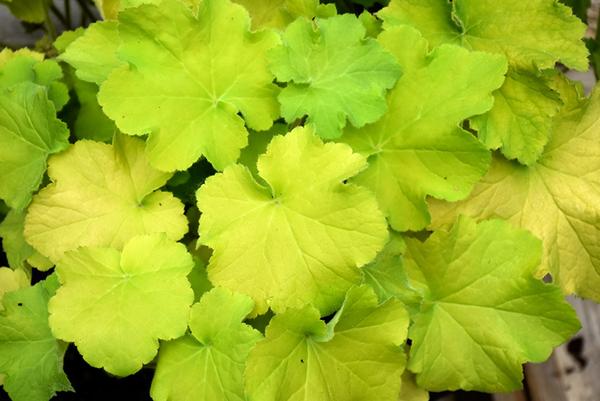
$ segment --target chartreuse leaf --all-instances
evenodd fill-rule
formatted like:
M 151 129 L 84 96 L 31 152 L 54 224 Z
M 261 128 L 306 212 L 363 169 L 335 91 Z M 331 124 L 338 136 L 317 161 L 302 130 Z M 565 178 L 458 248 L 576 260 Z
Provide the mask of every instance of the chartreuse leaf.
M 170 240 L 163 233 L 135 237 L 126 243 L 121 253 L 114 248 L 84 247 L 66 253 L 57 265 L 56 270 L 62 285 L 49 303 L 49 322 L 54 336 L 65 341 L 74 342 L 85 360 L 92 366 L 102 368 L 115 375 L 123 376 L 134 373 L 155 357 L 159 346 L 158 339 L 169 340 L 183 335 L 186 329 L 190 306 L 195 296 L 186 277 L 194 265 L 192 258 L 183 245 Z
M 187 230 L 187 221 L 183 213 L 183 204 L 170 193 L 156 190 L 165 184 L 171 175 L 154 169 L 149 164 L 144 152 L 144 142 L 138 139 L 117 135 L 113 145 L 84 140 L 77 142 L 67 151 L 50 159 L 48 173 L 52 182 L 35 196 L 28 210 L 25 222 L 25 238 L 35 249 L 56 263 L 66 251 L 82 246 L 110 246 L 119 249 L 131 238 L 137 235 L 159 232 L 165 232 L 170 239 L 179 240 Z
M 547 78 L 525 71 L 510 70 L 503 85 L 494 95 L 494 107 L 488 113 L 475 117 L 471 120 L 473 128 L 478 131 L 479 139 L 490 149 L 501 149 L 503 154 L 510 159 L 517 159 L 523 164 L 532 164 L 538 159 L 549 139 L 553 128 L 553 118 L 557 113 L 562 105 L 559 94 L 550 88 Z
M 275 136 L 264 155 L 260 156 L 257 164 L 259 173 L 268 186 L 258 184 L 247 168 L 240 165 L 229 166 L 224 172 L 208 178 L 197 194 L 199 208 L 202 212 L 200 220 L 200 243 L 214 249 L 208 269 L 210 281 L 214 284 L 250 295 L 257 302 L 256 311 L 263 314 L 269 307 L 278 313 L 289 307 L 301 307 L 311 302 L 325 314 L 338 308 L 347 289 L 360 280 L 360 267 L 371 261 L 386 242 L 387 232 L 385 221 L 372 194 L 364 188 L 341 183 L 366 167 L 366 160 L 345 145 L 332 143 L 325 144 L 308 128 L 297 128 L 285 136 Z
M 384 20 L 384 28 L 400 25 L 409 25 L 419 30 L 433 47 L 446 43 L 455 43 L 471 49 L 506 54 L 512 67 L 528 69 L 535 67 L 541 69 L 553 67 L 558 61 L 573 69 L 586 70 L 588 65 L 587 57 L 588 53 L 582 40 L 586 27 L 578 18 L 572 15 L 571 9 L 555 0 L 535 0 L 524 2 L 517 0 L 508 0 L 500 2 L 493 0 L 456 0 L 451 3 L 445 0 L 392 0 L 389 5 L 377 14 Z
M 241 321 L 253 310 L 253 301 L 247 296 L 235 293 L 223 288 L 215 288 L 204 295 L 200 301 L 192 307 L 190 319 L 191 334 L 176 340 L 162 344 L 159 354 L 158 362 L 151 389 L 151 395 L 154 401 L 207 401 L 211 400 L 234 401 L 244 401 L 243 373 L 248 354 L 256 342 L 262 338 L 261 333 Z
M 487 170 L 490 156 L 484 147 L 469 133 L 458 127 L 465 118 L 485 112 L 491 108 L 493 100 L 491 92 L 501 86 L 506 69 L 506 63 L 502 56 L 470 51 L 457 46 L 443 45 L 428 53 L 427 44 L 417 31 L 406 26 L 387 29 L 378 38 L 386 48 L 396 56 L 403 70 L 403 75 L 387 97 L 389 111 L 377 122 L 360 129 L 348 128 L 341 139 L 351 145 L 354 150 L 369 158 L 369 166 L 351 181 L 371 189 L 375 194 L 392 227 L 399 231 L 423 229 L 430 222 L 425 199 L 426 195 L 449 200 L 457 200 L 467 197 L 473 186 Z
M 5 294 L 19 290 L 19 289 L 28 287 L 30 284 L 30 280 L 24 270 L 20 269 L 13 270 L 13 269 L 5 267 L 0 267 L 0 312 L 4 311 L 4 307 L 2 303 L 2 300 Z
M 384 401 L 397 401 L 405 362 L 402 345 L 405 340 L 409 318 L 400 301 L 392 300 L 378 306 L 377 298 L 368 286 L 350 288 L 340 310 L 327 325 L 320 318 L 319 311 L 311 306 L 300 309 L 291 309 L 274 317 L 267 328 L 265 340 L 258 343 L 250 353 L 245 373 L 248 400 L 273 401 L 278 400 L 293 401 L 302 400 L 325 401 L 375 400 Z
M 417 384 L 431 391 L 462 389 L 495 392 L 509 391 L 521 387 L 522 373 L 521 364 L 528 362 L 541 362 L 548 358 L 553 348 L 576 333 L 580 326 L 574 311 L 564 299 L 559 288 L 552 284 L 546 284 L 533 277 L 541 258 L 541 242 L 526 231 L 513 228 L 505 221 L 491 220 L 477 224 L 469 218 L 460 218 L 450 232 L 436 231 L 424 244 L 415 239 L 407 239 L 408 249 L 414 263 L 413 268 L 425 290 L 420 312 L 415 317 L 409 333 L 412 342 L 408 368 L 417 374 Z
M 269 56 L 270 66 L 278 81 L 289 83 L 279 95 L 282 116 L 289 123 L 308 114 L 308 123 L 314 124 L 316 133 L 323 138 L 335 138 L 340 136 L 347 119 L 354 127 L 361 127 L 380 118 L 386 111 L 385 90 L 392 87 L 400 75 L 400 68 L 392 55 L 388 53 L 372 38 L 365 38 L 366 29 L 354 15 L 347 14 L 324 19 L 318 19 L 314 23 L 302 17 L 290 24 L 283 35 L 283 44 L 270 52 Z
M 66 62 L 75 68 L 75 73 L 78 78 L 84 81 L 95 83 L 99 85 L 106 80 L 107 76 L 115 69 L 127 64 L 117 58 L 117 49 L 120 42 L 117 27 L 118 23 L 115 21 L 102 21 L 91 24 L 84 32 L 83 35 L 73 41 L 58 58 Z
M 119 36 L 121 40 L 118 57 L 131 65 L 114 71 L 102 85 L 98 97 L 104 111 L 124 133 L 135 135 L 149 133 L 147 152 L 151 163 L 158 168 L 167 171 L 187 169 L 203 154 L 218 170 L 237 160 L 241 149 L 247 144 L 247 132 L 244 124 L 253 129 L 267 130 L 278 115 L 276 96 L 278 91 L 268 70 L 265 53 L 280 41 L 274 31 L 249 32 L 249 17 L 244 8 L 227 0 L 204 0 L 197 15 L 179 0 L 164 0 L 158 5 L 145 5 L 119 13 Z
M 42 54 L 31 51 L 17 51 L 13 52 L 5 49 L 0 54 L 0 88 L 6 88 L 19 83 L 29 82 L 44 86 L 48 89 L 48 97 L 54 104 L 58 111 L 69 101 L 68 89 L 61 80 L 63 76 L 62 70 L 58 63 L 54 60 L 44 60 Z
M 252 22 L 252 28 L 257 29 L 267 27 L 283 30 L 293 21 L 299 17 L 304 17 L 310 19 L 317 17 L 327 18 L 336 15 L 336 9 L 334 4 L 319 4 L 319 0 L 263 0 L 259 1 L 253 0 L 234 0 L 234 2 L 243 5 L 249 12 Z
M 425 390 L 417 385 L 415 377 L 412 373 L 407 370 L 405 370 L 402 376 L 400 397 L 399 395 L 398 401 L 429 401 L 429 393 Z
M 49 155 L 59 152 L 67 148 L 69 132 L 65 124 L 57 119 L 55 109 L 52 103 L 48 100 L 45 88 L 31 83 L 23 83 L 0 90 L 0 197 L 12 208 L 21 210 L 30 202 L 32 193 L 37 189 L 41 182 L 46 168 L 46 161 Z
M 31 287 L 21 289 L 5 294 L 3 298 L 4 311 L 0 312 L 0 373 L 5 375 L 3 386 L 13 401 L 47 401 L 58 391 L 69 391 L 73 389 L 62 369 L 63 357 L 67 347 L 65 343 L 55 339 L 48 325 L 48 317 L 47 304 L 50 297 L 55 293 L 58 283 L 54 275 Z
M 35 253 L 34 249 L 25 240 L 23 232 L 24 230 L 24 221 L 25 215 L 24 211 L 13 210 L 9 212 L 0 225 L 0 236 L 2 239 L 2 249 L 5 253 L 10 267 L 14 269 L 24 268 L 25 266 L 24 262 Z
M 509 220 L 513 225 L 527 229 L 544 241 L 544 256 L 539 275 L 550 272 L 567 294 L 574 293 L 600 302 L 600 222 L 598 218 L 600 211 L 600 143 L 597 138 L 600 127 L 600 90 L 596 88 L 590 99 L 582 102 L 571 111 L 564 112 L 557 120 L 555 131 L 540 160 L 530 167 L 520 166 L 500 158 L 495 158 L 489 172 L 475 188 L 470 198 L 455 204 L 448 204 L 434 201 L 430 202 L 433 218 L 433 228 L 450 223 L 457 214 L 465 214 L 480 219 L 496 216 Z
M 444 0 L 392 0 L 389 6 L 377 14 L 384 19 L 384 26 L 409 25 L 418 29 L 433 47 L 446 43 L 460 44 L 469 49 L 505 54 L 511 66 L 505 85 L 495 95 L 494 109 L 473 121 L 481 139 L 491 150 L 500 148 L 506 157 L 528 165 L 534 163 L 539 157 L 552 132 L 551 120 L 561 105 L 557 95 L 550 88 L 537 69 L 551 68 L 559 61 L 572 68 L 587 70 L 587 51 L 582 39 L 586 26 L 573 16 L 570 9 L 554 0 L 537 0 L 524 3 L 518 0 L 498 2 L 491 0 L 458 0 L 451 3 Z
M 74 135 L 80 139 L 90 139 L 102 142 L 110 142 L 117 130 L 114 122 L 105 115 L 97 100 L 98 86 L 92 83 L 85 82 L 80 80 L 73 81 L 73 88 L 79 102 L 80 108 L 74 123 L 73 130 Z
M 373 262 L 363 267 L 364 282 L 370 286 L 377 295 L 380 302 L 383 302 L 391 298 L 398 298 L 409 309 L 412 315 L 413 310 L 418 307 L 421 301 L 421 296 L 411 285 L 405 270 L 402 256 L 406 246 L 404 240 L 399 234 L 392 232 L 389 241 Z

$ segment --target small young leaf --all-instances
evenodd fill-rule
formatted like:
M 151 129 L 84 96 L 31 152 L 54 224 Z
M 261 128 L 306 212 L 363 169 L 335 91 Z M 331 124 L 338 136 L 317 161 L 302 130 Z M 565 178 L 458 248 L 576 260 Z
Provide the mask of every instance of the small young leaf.
M 316 26 L 310 21 L 302 17 L 290 24 L 283 35 L 283 44 L 269 52 L 270 68 L 280 82 L 289 82 L 279 95 L 282 116 L 289 123 L 308 114 L 308 123 L 314 124 L 316 133 L 323 138 L 336 138 L 340 136 L 347 119 L 356 127 L 361 127 L 380 118 L 386 111 L 385 90 L 392 87 L 400 75 L 400 69 L 393 56 L 388 53 L 373 39 L 365 37 L 365 29 L 360 21 L 354 16 L 347 14 L 325 19 L 316 19 Z

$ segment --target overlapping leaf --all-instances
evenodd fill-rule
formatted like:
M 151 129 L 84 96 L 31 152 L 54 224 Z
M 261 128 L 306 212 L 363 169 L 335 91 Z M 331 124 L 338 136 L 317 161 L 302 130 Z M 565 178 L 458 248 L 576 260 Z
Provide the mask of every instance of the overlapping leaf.
M 493 99 L 491 93 L 502 84 L 506 67 L 503 57 L 479 52 L 470 52 L 458 46 L 444 45 L 427 54 L 427 44 L 417 31 L 409 27 L 403 26 L 386 30 L 379 39 L 397 58 L 403 70 L 403 75 L 388 96 L 388 112 L 377 123 L 368 125 L 361 129 L 347 129 L 342 140 L 350 144 L 354 150 L 369 158 L 369 167 L 354 178 L 353 182 L 370 188 L 376 195 L 393 228 L 400 231 L 421 229 L 429 223 L 429 216 L 425 199 L 426 195 L 449 200 L 457 200 L 466 197 L 474 185 L 487 170 L 490 158 L 489 154 L 472 135 L 458 126 L 465 118 L 485 112 L 491 108 Z
M 29 208 L 25 223 L 25 238 L 35 249 L 55 262 L 67 251 L 82 246 L 109 246 L 120 248 L 133 236 L 164 231 L 170 239 L 179 240 L 187 230 L 187 221 L 183 213 L 183 204 L 170 193 L 156 190 L 165 184 L 171 175 L 157 170 L 150 166 L 144 152 L 144 141 L 124 136 L 116 136 L 115 144 L 111 145 L 86 140 L 78 141 L 68 150 L 50 159 L 48 173 L 52 182 L 35 196 Z
M 522 386 L 522 364 L 527 361 L 541 362 L 548 358 L 553 348 L 574 335 L 580 327 L 575 312 L 565 300 L 557 286 L 543 283 L 533 277 L 541 259 L 541 242 L 526 231 L 515 229 L 502 220 L 492 220 L 477 224 L 467 217 L 458 221 L 450 232 L 437 231 L 424 243 L 407 239 L 408 249 L 414 262 L 413 274 L 425 289 L 423 302 L 409 333 L 412 343 L 408 368 L 417 374 L 417 384 L 431 391 L 460 389 L 499 392 L 514 390 Z
M 65 61 L 75 68 L 76 76 L 84 81 L 95 83 L 100 85 L 114 69 L 118 68 L 127 64 L 117 58 L 117 50 L 120 42 L 116 21 L 101 21 L 90 25 L 81 36 L 72 42 L 58 58 Z
M 85 247 L 66 253 L 57 266 L 56 270 L 62 284 L 49 304 L 49 321 L 53 333 L 57 338 L 75 343 L 79 351 L 91 366 L 100 367 L 116 375 L 127 375 L 135 372 L 155 357 L 158 350 L 158 339 L 169 340 L 183 335 L 187 327 L 189 309 L 195 296 L 186 277 L 195 263 L 183 245 L 174 242 L 163 235 L 155 234 L 135 237 L 125 244 L 122 253 L 112 248 Z
M 227 0 L 204 0 L 197 15 L 183 3 L 177 0 L 164 0 L 158 5 L 147 4 L 119 13 L 119 35 L 121 42 L 117 56 L 130 65 L 113 72 L 100 88 L 99 101 L 106 113 L 123 133 L 135 135 L 149 133 L 147 152 L 152 165 L 166 171 L 189 168 L 200 156 L 205 156 L 218 170 L 237 160 L 240 151 L 247 143 L 247 132 L 244 125 L 257 130 L 267 130 L 278 115 L 276 96 L 278 91 L 268 70 L 265 53 L 279 42 L 278 36 L 272 31 L 249 32 L 249 16 L 244 8 Z
M 376 296 L 369 287 L 363 286 L 350 289 L 341 309 L 327 325 L 320 318 L 319 311 L 309 306 L 302 309 L 291 309 L 274 317 L 267 328 L 265 340 L 258 343 L 250 353 L 245 374 L 248 399 L 264 401 L 298 401 L 302 400 L 325 401 L 375 400 L 384 401 L 397 401 L 405 363 L 404 353 L 401 346 L 405 340 L 409 316 L 399 301 L 391 300 L 378 306 Z
M 54 105 L 47 99 L 47 92 L 45 88 L 31 83 L 22 83 L 0 91 L 0 197 L 11 207 L 20 210 L 27 206 L 31 199 L 31 194 L 39 187 L 46 169 L 46 162 L 49 155 L 59 152 L 68 146 L 68 130 L 65 124 L 57 119 Z
M 263 335 L 241 321 L 253 310 L 253 302 L 248 296 L 234 293 L 224 288 L 215 288 L 204 295 L 200 301 L 192 307 L 190 321 L 191 334 L 161 346 L 156 372 L 152 383 L 151 394 L 154 401 L 207 401 L 211 400 L 234 401 L 246 401 L 244 393 L 243 374 L 247 357 L 250 350 Z
M 32 287 L 25 288 L 6 294 L 3 298 L 4 311 L 0 312 L 0 373 L 6 375 L 3 386 L 13 401 L 47 401 L 58 391 L 67 391 L 72 390 L 70 383 L 62 369 L 63 356 L 66 350 L 66 344 L 54 338 L 48 324 L 48 316 L 47 305 L 49 298 L 55 293 L 58 283 L 55 276 L 50 277 Z
M 321 17 L 326 18 L 336 14 L 336 9 L 334 4 L 320 4 L 319 0 L 263 0 L 259 1 L 251 0 L 234 0 L 234 2 L 243 5 L 249 12 L 252 22 L 252 28 L 257 29 L 268 27 L 283 30 L 293 21 L 299 17 L 304 17 L 308 19 L 312 19 L 316 17 Z
M 307 122 L 313 124 L 318 135 L 324 138 L 335 138 L 340 136 L 347 120 L 355 127 L 361 127 L 380 118 L 386 111 L 385 90 L 392 87 L 400 75 L 400 69 L 393 56 L 388 53 L 372 38 L 365 39 L 365 28 L 355 16 L 347 14 L 325 19 L 316 19 L 315 27 L 308 19 L 300 18 L 290 24 L 283 35 L 283 44 L 270 52 L 269 57 L 271 69 L 279 81 L 288 83 L 279 96 L 282 115 L 289 123 L 308 114 Z
M 19 83 L 30 82 L 46 87 L 48 91 L 48 97 L 54 104 L 57 110 L 60 110 L 67 102 L 69 98 L 67 86 L 61 80 L 63 76 L 61 68 L 55 60 L 45 60 L 43 54 L 31 51 L 12 51 L 9 49 L 4 49 L 0 54 L 0 88 L 6 88 Z
M 544 241 L 544 257 L 540 274 L 550 272 L 566 293 L 574 293 L 600 301 L 600 222 L 598 218 L 600 211 L 600 144 L 598 133 L 600 129 L 600 90 L 596 89 L 589 100 L 583 102 L 573 110 L 564 112 L 558 120 L 553 136 L 539 161 L 531 167 L 524 167 L 499 158 L 494 158 L 490 171 L 475 188 L 472 195 L 465 201 L 453 204 L 432 201 L 433 227 L 451 223 L 457 214 L 464 214 L 480 219 L 496 216 L 507 219 L 514 225 L 527 229 Z
M 214 284 L 250 295 L 257 304 L 257 312 L 262 313 L 270 306 L 275 312 L 312 303 L 324 313 L 332 312 L 339 306 L 347 289 L 361 279 L 359 267 L 371 261 L 386 242 L 387 234 L 385 220 L 370 192 L 355 185 L 341 183 L 366 167 L 366 160 L 344 144 L 324 143 L 308 128 L 298 128 L 285 136 L 275 136 L 265 154 L 258 159 L 258 172 L 267 185 L 258 184 L 247 168 L 240 165 L 230 166 L 221 173 L 209 178 L 197 193 L 198 207 L 202 212 L 200 223 L 200 242 L 214 249 L 209 266 L 209 277 Z
M 418 28 L 433 47 L 446 43 L 456 43 L 467 48 L 505 54 L 511 66 L 507 81 L 501 90 L 495 94 L 495 106 L 492 111 L 475 122 L 484 143 L 492 149 L 501 148 L 504 155 L 528 165 L 534 163 L 539 157 L 552 132 L 550 121 L 560 106 L 560 102 L 538 70 L 552 67 L 559 61 L 573 69 L 587 70 L 587 51 L 582 39 L 586 26 L 573 16 L 570 9 L 554 0 L 539 0 L 524 2 L 517 0 L 498 2 L 491 0 L 459 0 L 451 3 L 444 0 L 394 0 L 378 15 L 384 19 L 384 26 L 409 25 Z

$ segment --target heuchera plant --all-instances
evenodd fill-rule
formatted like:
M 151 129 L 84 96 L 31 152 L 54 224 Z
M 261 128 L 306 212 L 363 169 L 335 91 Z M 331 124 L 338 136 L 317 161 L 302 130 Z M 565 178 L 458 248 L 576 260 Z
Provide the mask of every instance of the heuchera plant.
M 61 366 L 66 347 L 73 345 L 89 364 L 119 377 L 133 374 L 146 365 L 156 369 L 149 393 L 154 401 L 352 401 L 426 401 L 429 391 L 466 390 L 509 392 L 522 386 L 522 364 L 547 360 L 553 348 L 571 338 L 581 326 L 564 296 L 573 294 L 600 302 L 600 89 L 585 98 L 581 85 L 564 76 L 564 69 L 587 70 L 588 54 L 582 39 L 586 26 L 557 0 L 394 0 L 376 13 L 349 14 L 313 0 L 98 0 L 104 20 L 62 35 L 54 42 L 55 58 L 26 49 L 0 52 L 0 197 L 5 204 L 0 232 L 9 267 L 0 268 L 0 378 L 12 401 L 48 401 L 56 392 L 73 390 Z M 18 15 L 29 0 L 3 0 Z M 44 279 L 31 285 L 32 269 L 47 272 Z

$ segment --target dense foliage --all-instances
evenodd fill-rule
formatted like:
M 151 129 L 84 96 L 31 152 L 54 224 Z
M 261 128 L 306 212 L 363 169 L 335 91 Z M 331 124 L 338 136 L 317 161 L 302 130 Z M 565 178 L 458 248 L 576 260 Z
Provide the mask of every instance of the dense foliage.
M 120 377 L 134 374 L 145 366 L 155 370 L 149 393 L 154 401 L 250 400 L 255 401 L 422 401 L 429 392 L 460 389 L 493 392 L 513 391 L 522 385 L 524 363 L 545 361 L 555 347 L 572 337 L 581 325 L 564 296 L 573 294 L 600 302 L 600 88 L 586 97 L 580 84 L 565 77 L 565 69 L 588 70 L 588 50 L 583 40 L 582 2 L 570 1 L 573 9 L 555 0 L 424 0 L 360 1 L 319 4 L 317 0 L 96 0 L 102 20 L 55 37 L 48 0 L 3 0 L 18 18 L 46 26 L 47 37 L 38 43 L 38 50 L 4 48 L 0 53 L 0 233 L 7 266 L 0 268 L 0 382 L 13 401 L 46 401 L 72 387 L 62 368 L 66 348 L 75 347 L 88 364 Z

